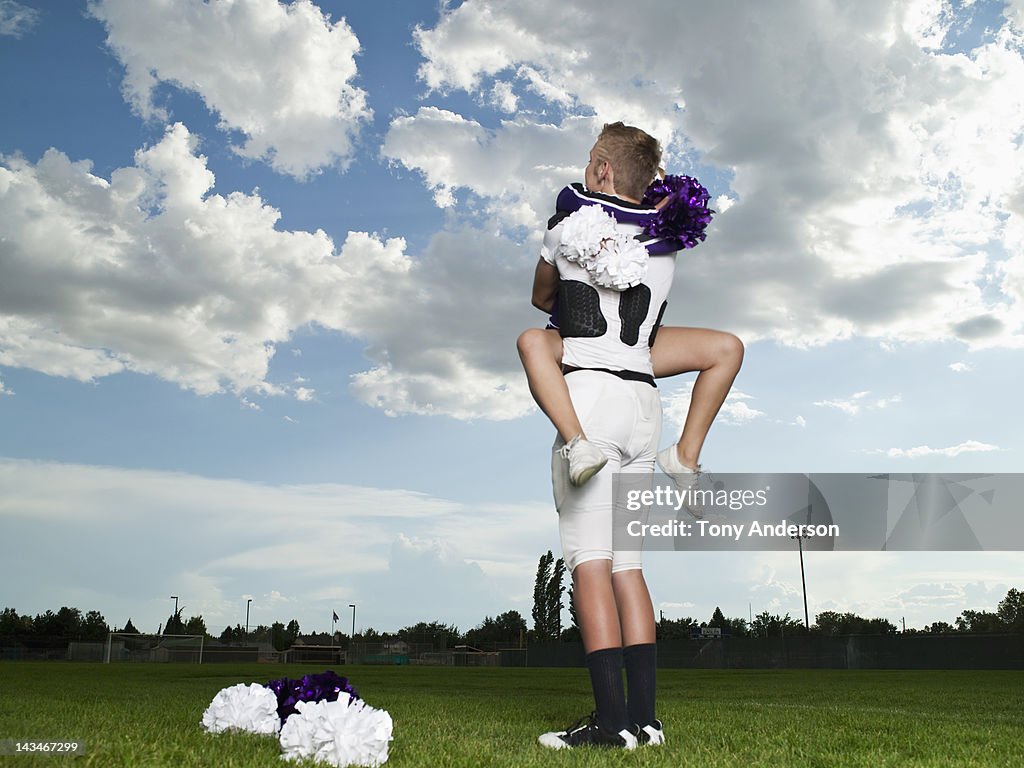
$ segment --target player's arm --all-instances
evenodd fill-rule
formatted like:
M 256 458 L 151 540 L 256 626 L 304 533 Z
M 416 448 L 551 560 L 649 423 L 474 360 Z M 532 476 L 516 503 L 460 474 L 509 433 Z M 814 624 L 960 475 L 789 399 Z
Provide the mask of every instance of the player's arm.
M 538 262 L 535 272 L 532 295 L 532 305 L 545 312 L 551 312 L 555 304 L 559 281 L 559 274 L 556 266 L 541 258 Z

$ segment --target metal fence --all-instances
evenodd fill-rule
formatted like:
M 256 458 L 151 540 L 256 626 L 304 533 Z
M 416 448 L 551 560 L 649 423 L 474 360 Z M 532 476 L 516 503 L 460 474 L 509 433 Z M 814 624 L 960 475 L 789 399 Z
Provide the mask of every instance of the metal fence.
M 816 668 L 841 669 L 1024 669 L 1024 634 L 916 634 L 825 636 L 816 635 L 766 639 L 743 637 L 730 637 L 658 641 L 658 664 L 660 668 L 751 669 Z M 350 648 L 335 647 L 295 646 L 284 654 L 261 655 L 256 647 L 205 646 L 203 663 L 226 662 L 285 661 L 295 663 L 316 663 L 459 666 L 550 667 L 573 667 L 585 664 L 582 644 L 557 642 L 518 648 L 477 649 L 466 647 L 439 650 L 428 644 L 408 644 L 356 643 Z M 0 660 L 61 660 L 102 661 L 102 643 L 74 643 L 60 647 L 0 646 Z M 194 649 L 167 650 L 168 657 L 156 658 L 151 654 L 144 661 L 193 661 Z
M 896 635 L 803 636 L 767 639 L 735 637 L 683 640 L 663 640 L 658 642 L 658 666 L 664 668 L 748 669 L 809 668 L 852 669 L 1024 669 L 1024 634 L 951 634 L 945 635 L 902 634 Z M 584 662 L 583 648 L 578 642 L 528 646 L 527 665 L 533 667 L 581 666 Z

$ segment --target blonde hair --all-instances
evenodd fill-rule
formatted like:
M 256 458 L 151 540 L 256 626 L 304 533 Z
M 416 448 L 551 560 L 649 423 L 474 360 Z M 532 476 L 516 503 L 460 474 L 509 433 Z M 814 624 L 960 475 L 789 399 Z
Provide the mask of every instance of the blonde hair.
M 599 158 L 608 162 L 613 170 L 616 191 L 638 200 L 642 198 L 647 188 L 659 171 L 662 149 L 658 141 L 641 129 L 618 122 L 605 124 L 595 144 L 595 152 Z

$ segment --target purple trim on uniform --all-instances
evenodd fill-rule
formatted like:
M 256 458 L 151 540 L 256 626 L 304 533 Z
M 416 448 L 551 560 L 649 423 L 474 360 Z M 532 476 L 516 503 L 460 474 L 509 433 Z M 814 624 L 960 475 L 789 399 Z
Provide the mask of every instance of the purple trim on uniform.
M 556 209 L 560 211 L 574 212 L 584 205 L 599 204 L 620 222 L 641 225 L 648 223 L 652 216 L 657 215 L 658 209 L 652 206 L 646 206 L 628 201 L 618 197 L 587 190 L 581 183 L 577 182 L 563 188 L 559 193 L 556 202 Z
M 619 222 L 645 227 L 654 221 L 659 212 L 657 208 L 634 203 L 615 196 L 589 191 L 581 183 L 577 182 L 563 188 L 556 199 L 556 209 L 558 213 L 567 214 L 574 213 L 585 205 L 599 205 Z M 673 239 L 657 238 L 643 234 L 635 235 L 638 241 L 642 242 L 650 255 L 659 256 L 677 252 L 682 249 L 681 245 Z

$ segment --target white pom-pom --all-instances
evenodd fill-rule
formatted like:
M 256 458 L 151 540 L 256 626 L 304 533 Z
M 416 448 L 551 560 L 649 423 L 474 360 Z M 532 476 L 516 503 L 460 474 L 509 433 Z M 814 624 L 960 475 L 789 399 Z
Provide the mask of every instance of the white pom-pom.
M 566 218 L 562 225 L 561 242 L 557 251 L 568 260 L 586 266 L 599 252 L 605 240 L 614 239 L 617 234 L 614 218 L 597 205 L 588 205 L 581 208 Z
M 598 205 L 586 205 L 566 218 L 562 224 L 561 240 L 557 253 L 570 261 L 578 264 L 586 269 L 594 285 L 620 291 L 641 283 L 646 275 L 649 255 L 644 246 L 633 238 L 617 230 L 614 217 Z
M 347 701 L 347 697 L 337 701 L 297 702 L 296 713 L 288 718 L 280 732 L 280 740 L 285 759 L 296 760 L 309 757 L 337 766 L 378 766 L 387 761 L 389 744 L 392 738 L 393 722 L 388 712 L 371 707 L 361 700 Z
M 249 685 L 239 684 L 225 688 L 218 692 L 204 713 L 201 723 L 205 730 L 212 733 L 220 733 L 227 730 L 238 730 L 261 734 L 277 734 L 280 727 L 280 720 L 277 713 L 277 697 L 273 692 L 264 686 L 254 683 Z
M 633 238 L 621 234 L 613 241 L 605 241 L 604 246 L 592 261 L 585 265 L 595 285 L 621 291 L 641 283 L 646 276 L 648 265 L 649 255 L 645 247 Z

